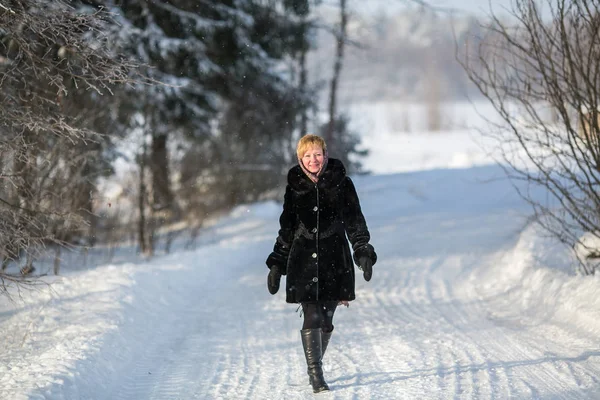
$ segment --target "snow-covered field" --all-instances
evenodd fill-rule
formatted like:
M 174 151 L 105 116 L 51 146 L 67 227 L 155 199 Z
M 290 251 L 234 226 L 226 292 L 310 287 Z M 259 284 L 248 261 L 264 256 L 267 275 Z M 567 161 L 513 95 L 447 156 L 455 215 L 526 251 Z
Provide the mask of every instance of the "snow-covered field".
M 363 146 L 371 150 L 371 154 L 362 163 L 367 170 L 377 174 L 450 168 L 466 168 L 474 166 L 488 165 L 494 162 L 490 155 L 497 152 L 498 143 L 480 132 L 488 132 L 487 119 L 498 122 L 491 107 L 487 104 L 453 103 L 439 105 L 440 131 L 428 131 L 428 105 L 420 104 L 383 102 L 381 103 L 360 103 L 351 105 L 345 110 L 351 117 L 352 129 L 363 138 Z
M 384 128 L 370 132 L 366 144 L 373 151 L 365 164 L 377 174 L 354 178 L 379 259 L 371 282 L 357 281 L 357 300 L 336 312 L 334 334 L 324 362 L 331 392 L 317 395 L 326 399 L 600 399 L 600 283 L 598 278 L 575 276 L 565 249 L 543 236 L 527 223 L 528 210 L 497 166 L 490 165 L 484 151 L 473 143 L 473 132 L 462 129 L 438 134 L 394 134 Z M 268 202 L 240 207 L 202 232 L 193 251 L 180 246 L 170 255 L 88 268 L 64 268 L 65 274 L 51 286 L 11 303 L 0 299 L 0 334 L 5 342 L 0 353 L 0 399 L 310 399 L 314 396 L 308 384 L 299 333 L 301 321 L 294 305 L 285 304 L 283 291 L 272 297 L 267 291 L 265 258 L 273 247 L 281 204 Z M 425 158 L 436 162 L 419 164 Z

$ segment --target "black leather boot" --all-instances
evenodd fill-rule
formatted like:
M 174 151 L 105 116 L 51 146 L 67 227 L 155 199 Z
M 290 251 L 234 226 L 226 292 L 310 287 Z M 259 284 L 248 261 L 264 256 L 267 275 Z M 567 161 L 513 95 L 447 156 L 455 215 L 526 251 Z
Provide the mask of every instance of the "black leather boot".
M 322 362 L 322 332 L 320 328 L 316 329 L 305 329 L 301 330 L 301 337 L 307 364 L 307 372 L 309 376 L 309 380 L 315 394 L 316 393 L 329 390 L 329 388 L 323 377 Z

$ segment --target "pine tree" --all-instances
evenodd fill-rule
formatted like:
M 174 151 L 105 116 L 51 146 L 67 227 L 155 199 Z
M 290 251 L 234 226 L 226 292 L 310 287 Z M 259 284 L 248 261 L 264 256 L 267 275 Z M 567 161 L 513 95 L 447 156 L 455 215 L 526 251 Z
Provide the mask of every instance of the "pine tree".
M 172 187 L 173 179 L 169 167 L 175 163 L 169 150 L 174 141 L 182 145 L 184 157 L 177 161 L 195 160 L 194 165 L 181 165 L 178 169 L 192 182 L 198 182 L 199 176 L 231 174 L 240 177 L 236 172 L 256 169 L 257 161 L 248 154 L 261 154 L 263 166 L 269 163 L 279 177 L 281 166 L 287 159 L 279 154 L 288 154 L 290 139 L 297 116 L 306 100 L 282 69 L 282 61 L 294 54 L 300 46 L 305 46 L 305 30 L 299 17 L 308 13 L 308 0 L 261 1 L 255 0 L 242 1 L 190 0 L 165 1 L 159 0 L 148 1 L 88 0 L 78 4 L 90 7 L 108 7 L 114 14 L 115 45 L 145 65 L 144 74 L 156 84 L 139 84 L 129 90 L 129 125 L 135 127 L 137 123 L 151 139 L 148 164 L 152 177 L 152 206 L 154 210 L 175 210 L 177 206 Z M 252 196 L 263 190 L 251 185 Z M 233 202 L 243 201 L 244 197 L 235 195 Z M 204 164 L 211 167 L 208 171 L 203 168 Z M 182 186 L 189 190 L 187 181 Z

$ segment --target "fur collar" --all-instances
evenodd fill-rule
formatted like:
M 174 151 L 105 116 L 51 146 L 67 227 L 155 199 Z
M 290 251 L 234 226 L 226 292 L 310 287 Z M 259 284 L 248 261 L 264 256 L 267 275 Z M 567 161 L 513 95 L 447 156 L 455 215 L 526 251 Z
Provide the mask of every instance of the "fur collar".
M 287 179 L 290 186 L 297 191 L 305 191 L 310 190 L 317 186 L 320 188 L 330 188 L 341 183 L 346 176 L 346 171 L 344 165 L 340 160 L 333 158 L 329 158 L 325 170 L 320 176 L 317 184 L 311 181 L 309 177 L 304 173 L 299 165 L 294 166 L 289 170 Z

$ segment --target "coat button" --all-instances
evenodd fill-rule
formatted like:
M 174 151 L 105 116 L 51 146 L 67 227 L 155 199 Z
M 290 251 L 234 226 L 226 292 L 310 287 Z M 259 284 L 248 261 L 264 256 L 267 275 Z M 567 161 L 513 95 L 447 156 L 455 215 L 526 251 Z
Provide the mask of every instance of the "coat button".
M 316 277 L 314 277 L 313 280 L 313 282 L 318 282 L 318 278 Z
M 313 209 L 313 211 L 316 211 L 314 212 L 318 211 L 318 207 L 316 205 Z
M 317 228 L 313 228 L 312 231 L 314 233 L 318 232 L 317 231 Z
M 318 257 L 317 256 L 317 253 L 313 253 L 312 256 L 314 258 Z

